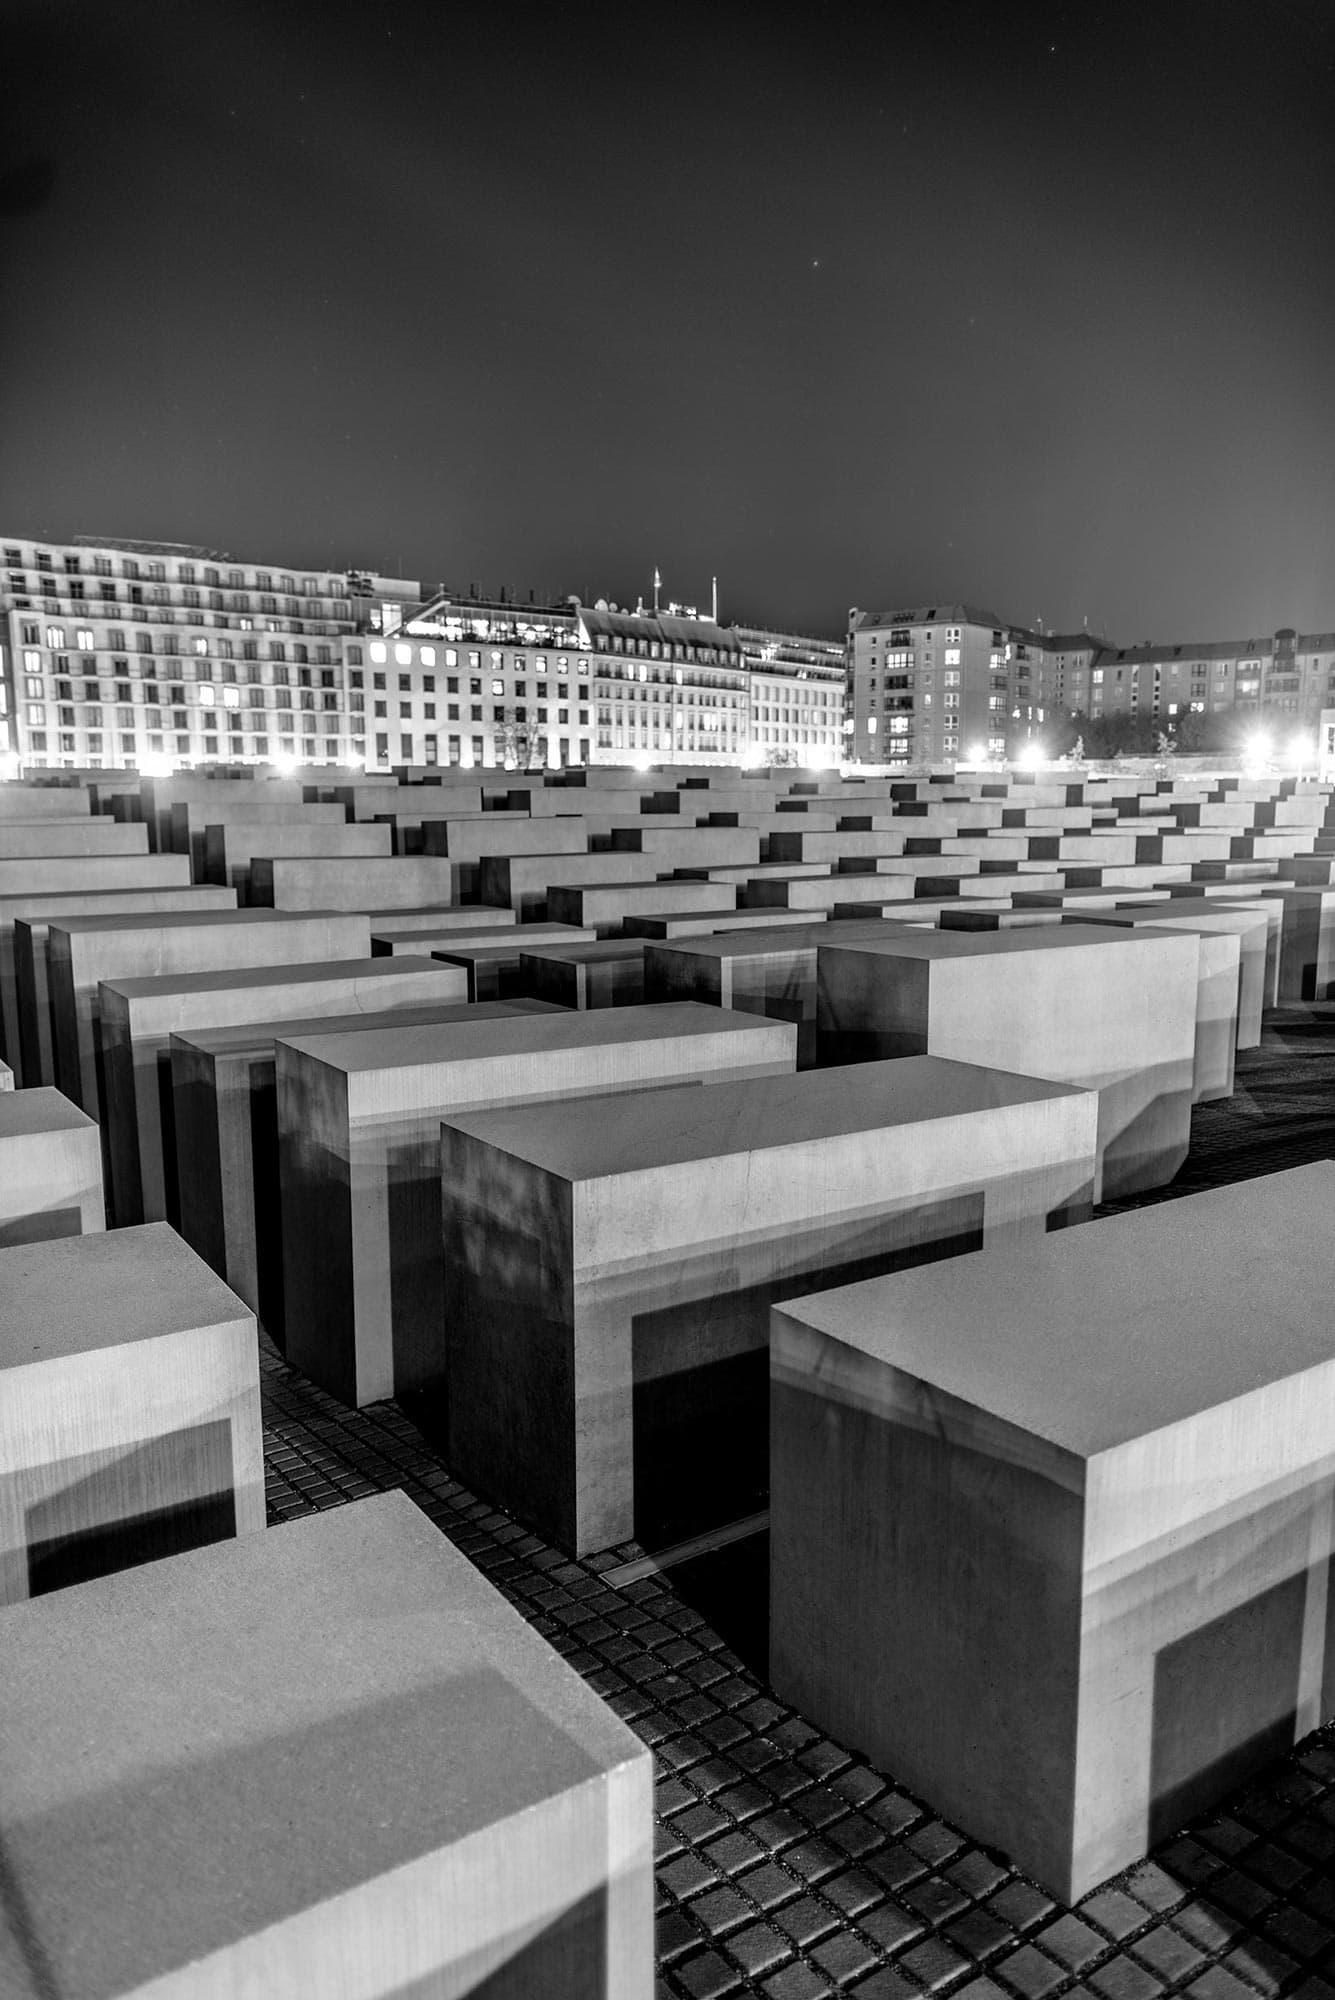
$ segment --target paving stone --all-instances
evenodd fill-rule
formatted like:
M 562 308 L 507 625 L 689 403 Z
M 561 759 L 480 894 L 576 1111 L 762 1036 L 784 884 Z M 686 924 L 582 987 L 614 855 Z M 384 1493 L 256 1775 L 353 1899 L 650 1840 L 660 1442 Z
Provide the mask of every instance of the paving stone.
M 667 1910 L 657 1916 L 655 1924 L 655 1944 L 660 1963 L 669 1963 L 701 1945 L 702 1941 L 700 1930 L 683 1911 Z
M 811 1960 L 839 1984 L 849 1981 L 871 1968 L 876 1962 L 876 1953 L 866 1940 L 849 1931 L 844 1931 L 815 1946 L 810 1953 Z
M 985 1909 L 974 1907 L 945 1926 L 945 1934 L 956 1947 L 972 1958 L 980 1960 L 991 1956 L 1005 1945 L 1013 1941 L 1014 1934 L 1010 1927 Z
M 850 1870 L 821 1884 L 821 1895 L 849 1916 L 854 1916 L 881 1901 L 885 1895 L 881 1885 L 870 1876 L 858 1870 Z
M 694 1918 L 712 1935 L 726 1935 L 727 1931 L 753 1919 L 756 1913 L 753 1905 L 734 1886 L 726 1885 L 715 1889 L 691 1901 L 689 1908 Z
M 892 1954 L 899 1951 L 923 1934 L 924 1926 L 920 1917 L 892 1899 L 859 1918 L 859 1927 L 875 1940 L 885 1952 Z
M 838 1913 L 808 1894 L 796 1902 L 773 1912 L 773 1920 L 776 1926 L 792 1939 L 797 1946 L 804 1948 L 832 1930 L 838 1928 Z
M 733 1875 L 763 1858 L 765 1850 L 745 1833 L 736 1830 L 710 1843 L 704 1848 L 704 1854 L 710 1865 L 721 1872 Z
M 1252 2000 L 1251 1989 L 1223 1966 L 1216 1965 L 1210 1967 L 1185 1988 L 1192 2000 Z
M 1040 2000 L 1066 1981 L 1067 1975 L 1064 1970 L 1031 1946 L 1026 1945 L 1016 1952 L 998 1961 L 993 1970 L 999 1978 L 1028 2000 Z
M 809 1965 L 799 1962 L 764 1980 L 763 1991 L 768 2000 L 825 2000 L 831 1989 L 828 1979 Z
M 766 1863 L 741 1876 L 738 1884 L 759 1908 L 768 1912 L 802 1894 L 801 1885 L 783 1870 L 772 1863 Z
M 748 1978 L 758 1978 L 783 1963 L 793 1952 L 792 1942 L 766 1924 L 755 1924 L 731 1937 L 727 1943 L 727 1950 Z
M 694 1958 L 683 1961 L 675 1970 L 675 1977 L 681 1990 L 695 2000 L 723 2000 L 723 1996 L 736 1993 L 739 1983 L 739 1973 L 717 1952 L 708 1950 Z
M 1204 1955 L 1199 1945 L 1174 1926 L 1158 1925 L 1137 1940 L 1129 1949 L 1163 1979 L 1173 1983 L 1182 1981 L 1202 1964 Z
M 929 1925 L 937 1926 L 956 1916 L 967 1907 L 969 1899 L 957 1886 L 937 1876 L 929 1875 L 902 1890 L 902 1901 L 922 1916 Z
M 1264 1994 L 1277 1994 L 1299 1971 L 1298 1963 L 1289 1955 L 1263 1938 L 1254 1935 L 1248 1937 L 1228 1952 L 1222 1962 L 1223 1966 Z
M 1126 1954 L 1119 1954 L 1104 1965 L 1093 1970 L 1089 1976 L 1088 1985 L 1106 2000 L 1152 2000 L 1164 1990 L 1161 1981 L 1145 1967 Z
M 1027 1931 L 1053 1912 L 1055 1906 L 1051 1898 L 1028 1882 L 1015 1880 L 987 1898 L 987 1908 L 1018 1931 Z
M 669 1862 L 658 1870 L 659 1881 L 681 1900 L 693 1897 L 718 1884 L 719 1878 L 715 1870 L 706 1864 L 700 1856 L 690 1852 L 684 1852 L 680 1857 Z
M 934 1991 L 953 1982 L 970 1969 L 970 1961 L 940 1936 L 928 1939 L 906 1952 L 900 1962 L 903 1969 L 911 1973 L 928 1990 Z
M 1141 1905 L 1119 1890 L 1104 1890 L 1095 1892 L 1078 1906 L 1079 1915 L 1097 1926 L 1100 1931 L 1115 1940 L 1119 1940 L 1142 1928 L 1146 1921 L 1146 1911 Z
M 1007 1871 L 982 1850 L 974 1849 L 947 1864 L 943 1871 L 947 1878 L 956 1884 L 970 1897 L 979 1898 L 990 1893 L 1006 1879 Z
M 850 1989 L 854 2000 L 915 2000 L 920 1989 L 894 1971 L 887 1968 L 873 1973 Z M 973 1994 L 975 2000 L 1000 2000 L 1000 1989 L 993 1988 L 990 1994 L 981 1994 L 975 1989 L 987 1982 L 978 1982 L 967 1990 Z
M 1073 1972 L 1077 1972 L 1107 1950 L 1106 1940 L 1073 1913 L 1068 1913 L 1036 1933 L 1034 1941 Z

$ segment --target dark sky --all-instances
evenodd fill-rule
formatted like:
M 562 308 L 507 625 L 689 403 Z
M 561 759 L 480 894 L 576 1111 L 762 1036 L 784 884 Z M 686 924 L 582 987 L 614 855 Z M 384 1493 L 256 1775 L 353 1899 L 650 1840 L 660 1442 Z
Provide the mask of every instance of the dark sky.
M 6 216 L 0 223 L 0 529 L 61 538 L 76 531 L 205 542 L 254 560 L 376 565 L 434 581 L 635 599 L 660 565 L 666 594 L 706 604 L 714 572 L 723 616 L 839 632 L 847 609 L 963 597 L 1017 621 L 1096 628 L 1124 641 L 1335 627 L 1335 4 L 1330 0 L 1081 0 L 867 9 L 425 6 L 297 0 L 9 0 L 4 10 Z

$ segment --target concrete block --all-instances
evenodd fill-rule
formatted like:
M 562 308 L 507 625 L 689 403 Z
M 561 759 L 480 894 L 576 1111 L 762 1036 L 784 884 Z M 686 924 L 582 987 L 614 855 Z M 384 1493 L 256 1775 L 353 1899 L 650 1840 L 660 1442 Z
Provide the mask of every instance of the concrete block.
M 574 854 L 555 856 L 531 853 L 483 856 L 480 862 L 479 891 L 483 903 L 512 907 L 521 922 L 544 921 L 548 919 L 548 892 L 553 883 L 574 886 L 584 883 L 653 882 L 660 873 L 653 858 L 634 854 L 614 855 L 607 853 Z
M 588 1996 L 588 2000 L 650 2000 L 654 1985 L 652 1757 L 630 1730 L 402 1493 L 393 1493 L 90 1585 L 6 1615 L 6 1649 L 16 1695 L 0 1722 L 0 1834 L 24 1893 L 23 1918 L 0 1916 L 0 1966 L 15 1966 L 14 1996 L 56 1991 L 72 2000 L 214 2000 L 242 1994 L 327 2000 L 405 2000 L 405 1996 Z
M 254 1318 L 172 1230 L 160 1223 L 146 1228 L 84 1234 L 0 1249 L 0 1604 L 8 1605 L 120 1568 L 266 1525 L 257 1342 Z
M 554 882 L 548 890 L 547 909 L 550 920 L 593 929 L 600 938 L 618 935 L 626 916 L 696 908 L 708 911 L 730 911 L 736 908 L 737 894 L 733 885 L 713 882 L 671 879 L 657 882 L 588 882 L 571 885 Z
M 100 1102 L 98 1025 L 100 1014 L 99 988 L 102 981 L 369 956 L 369 923 L 364 916 L 323 912 L 300 914 L 262 910 L 219 909 L 173 913 L 68 917 L 49 921 L 46 947 L 58 1086 L 91 1115 L 99 1115 Z
M 204 832 L 204 879 L 236 890 L 239 904 L 249 903 L 252 865 L 256 855 L 270 859 L 315 858 L 323 860 L 392 856 L 392 838 L 390 828 L 376 824 L 262 823 L 233 821 L 206 825 Z
M 97 1125 L 59 1092 L 50 1088 L 7 1090 L 0 1083 L 0 1248 L 58 1237 L 91 1233 L 105 1228 L 101 1149 Z
M 481 860 L 486 855 L 532 854 L 539 851 L 555 854 L 588 853 L 587 823 L 576 817 L 546 819 L 537 825 L 528 813 L 503 814 L 491 812 L 474 819 L 424 819 L 421 824 L 421 852 L 430 855 L 446 856 L 459 867 L 460 896 L 474 901 L 481 893 Z
M 1267 984 L 1271 947 L 1272 926 L 1278 930 L 1279 911 L 1268 907 L 1259 898 L 1248 904 L 1230 906 L 1217 899 L 1171 897 L 1167 902 L 1141 906 L 1126 903 L 1117 913 L 1168 928 L 1194 928 L 1203 933 L 1235 934 L 1239 943 L 1239 965 L 1237 978 L 1235 1044 L 1237 1050 L 1260 1046 L 1263 1010 L 1268 1003 Z M 1202 1014 L 1198 1008 L 1198 1067 L 1197 1088 L 1199 1094 Z M 1204 952 L 1202 956 L 1202 984 L 1206 979 L 1209 962 Z M 1227 1006 L 1227 986 L 1220 990 L 1220 1006 Z
M 525 949 L 552 943 L 568 944 L 597 942 L 597 934 L 592 928 L 558 923 L 529 923 L 517 927 L 512 933 L 499 933 L 490 942 L 454 940 L 444 946 L 431 946 L 433 956 L 463 969 L 467 980 L 467 998 L 474 1003 L 526 997 L 527 981 L 520 964 Z
M 171 1092 L 182 1236 L 253 1310 L 276 1345 L 283 1347 L 282 1219 L 275 1078 L 275 1044 L 280 1035 L 305 1039 L 324 1034 L 342 1034 L 376 1024 L 359 1013 L 263 1021 L 243 1026 L 174 1032 L 170 1039 Z M 475 1006 L 456 1003 L 393 1010 L 390 1025 L 403 1029 L 553 1010 L 546 1003 L 518 1001 Z
M 67 821 L 48 820 L 28 821 L 0 820 L 0 858 L 10 861 L 23 859 L 77 856 L 148 855 L 147 831 L 142 825 L 121 825 L 107 818 L 99 817 Z
M 777 929 L 823 921 L 826 913 L 768 908 L 691 912 L 679 910 L 658 914 L 629 913 L 623 920 L 622 933 L 625 938 L 640 937 L 655 941 L 669 941 L 675 938 L 758 929 Z
M 1095 1094 L 929 1058 L 833 1072 L 770 1077 L 658 1094 L 650 1108 L 634 1095 L 453 1116 L 441 1127 L 445 1316 L 441 1349 L 423 1355 L 421 1388 L 440 1394 L 448 1413 L 448 1460 L 461 1478 L 581 1556 L 633 1538 L 659 1548 L 752 1513 L 767 1502 L 768 1314 L 772 1301 L 1089 1216 L 1098 1113 Z
M 117 1225 L 163 1219 L 175 1222 L 179 1215 L 168 1043 L 171 1033 L 325 1014 L 368 1014 L 464 1000 L 466 983 L 462 970 L 432 961 L 431 957 L 390 959 L 349 957 L 323 962 L 253 966 L 249 968 L 101 982 L 99 994 L 103 1102 L 111 1168 L 111 1206 Z
M 205 876 L 205 831 L 208 824 L 291 825 L 341 827 L 347 824 L 345 809 L 337 804 L 277 803 L 253 795 L 257 788 L 236 786 L 225 790 L 214 784 L 213 795 L 206 802 L 185 801 L 170 806 L 168 843 L 171 851 L 190 855 L 193 877 L 202 881 Z
M 650 944 L 645 953 L 645 991 L 648 1002 L 691 1000 L 794 1024 L 797 1031 L 797 1068 L 812 1068 L 817 1061 L 816 948 L 821 936 L 836 934 L 846 940 L 875 935 L 874 926 L 827 926 L 824 913 L 809 927 L 787 926 L 775 932 L 727 933 L 665 945 Z
M 1283 922 L 1279 979 L 1279 1005 L 1293 1005 L 1329 997 L 1335 977 L 1335 888 L 1276 886 L 1266 888 L 1263 893 L 1283 904 Z
M 590 943 L 538 946 L 520 953 L 521 982 L 536 997 L 570 1009 L 585 1009 L 643 1004 L 644 995 L 643 939 L 614 939 Z
M 1325 1162 L 1110 1218 L 1034 1245 L 993 1250 L 777 1306 L 772 1318 L 771 1679 L 777 1696 L 1073 1903 L 1329 1717 L 1335 1702 L 1328 1596 L 1335 1475 L 1335 1338 L 1328 1308 L 1335 1272 L 1329 1227 L 1335 1167 Z
M 91 808 L 90 796 L 82 788 L 41 786 L 7 782 L 0 789 L 0 821 L 17 820 L 49 819 L 53 821 L 82 819 L 89 816 Z
M 441 1335 L 440 1121 L 451 1114 L 549 1098 L 565 1099 L 709 1079 L 717 1084 L 745 1074 L 783 1074 L 793 1067 L 794 1033 L 788 1026 L 688 1004 L 558 1014 L 421 1029 L 279 1040 L 276 1056 L 287 1356 L 342 1401 L 360 1405 L 390 1396 L 418 1381 L 422 1355 L 438 1354 Z
M 432 857 L 294 858 L 268 858 L 255 854 L 250 865 L 250 900 L 255 906 L 284 910 L 382 911 L 400 905 L 409 909 L 431 904 L 443 909 L 457 901 L 453 863 Z
M 1100 1093 L 1099 1200 L 1166 1184 L 1179 1169 L 1188 1151 L 1195 1054 L 1200 940 L 1193 934 L 1074 925 L 982 933 L 924 931 L 882 924 L 872 938 L 817 947 L 817 1020 L 820 1060 L 832 1063 L 928 1053 L 1083 1085 Z
M 25 1081 L 30 1085 L 53 1083 L 55 1074 L 46 955 L 47 919 L 52 915 L 115 914 L 119 912 L 151 913 L 160 910 L 236 908 L 234 892 L 193 886 L 184 888 L 0 898 L 0 1049 L 21 1066 Z M 27 940 L 17 927 L 22 919 L 30 925 Z

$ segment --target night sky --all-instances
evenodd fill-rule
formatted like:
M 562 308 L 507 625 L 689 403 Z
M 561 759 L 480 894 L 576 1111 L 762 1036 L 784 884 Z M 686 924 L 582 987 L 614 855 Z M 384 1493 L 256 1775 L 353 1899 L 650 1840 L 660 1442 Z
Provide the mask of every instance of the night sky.
M 372 566 L 461 587 L 648 598 L 656 563 L 668 596 L 706 604 L 717 573 L 722 616 L 839 633 L 848 609 L 965 598 L 1011 619 L 1132 641 L 1335 628 L 1335 4 L 1330 0 L 1123 1 L 865 9 L 486 7 L 198 0 L 9 3 L 0 16 L 7 90 L 0 149 L 0 531 L 62 538 L 76 532 L 203 542 L 255 561 Z

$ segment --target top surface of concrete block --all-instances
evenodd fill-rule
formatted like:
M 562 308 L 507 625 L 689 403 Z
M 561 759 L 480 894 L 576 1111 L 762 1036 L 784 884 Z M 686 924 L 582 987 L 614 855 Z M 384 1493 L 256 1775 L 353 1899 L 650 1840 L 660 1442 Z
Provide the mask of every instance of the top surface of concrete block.
M 51 918 L 53 927 L 77 935 L 106 931 L 169 930 L 239 926 L 271 926 L 277 924 L 306 923 L 323 918 L 341 922 L 348 914 L 341 911 L 293 911 L 249 908 L 213 907 L 180 911 L 159 911 L 141 914 L 131 912 L 103 915 L 85 915 Z
M 1086 1094 L 1071 1086 L 928 1056 L 923 1056 L 713 1085 L 704 1093 L 697 1086 L 656 1091 L 651 1116 L 634 1095 L 538 1103 L 511 1110 L 464 1114 L 447 1121 L 488 1144 L 571 1181 L 631 1173 L 745 1152 L 807 1145 L 840 1133 L 952 1119 L 975 1112 Z
M 1128 928 L 1075 924 L 979 932 L 920 930 L 882 924 L 870 936 L 848 941 L 859 951 L 877 951 L 896 956 L 932 960 L 1011 955 L 1028 952 L 1048 952 L 1082 947 L 1162 941 L 1164 934 Z M 822 950 L 836 948 L 846 940 L 829 933 L 817 940 Z
M 173 995 L 229 994 L 239 988 L 249 991 L 265 990 L 271 1002 L 275 995 L 269 990 L 296 986 L 355 985 L 360 981 L 372 982 L 377 988 L 443 970 L 429 955 L 402 955 L 395 957 L 369 957 L 332 960 L 122 978 L 100 982 L 104 989 L 129 1001 L 152 1001 Z
M 647 1756 L 629 1729 L 402 1493 L 394 1493 L 76 1586 L 5 1611 L 9 1690 L 0 1727 L 0 1823 L 16 1874 L 41 1897 L 34 1921 L 51 1966 L 33 1992 L 99 2000 L 166 1980 L 181 1994 L 194 1962 L 493 1827 L 578 1786 Z M 0 1916 L 0 1965 L 27 1960 Z M 356 1838 L 349 1838 L 348 1800 L 356 1799 Z M 171 1895 L 145 1893 L 158 1882 L 171 1882 Z
M 249 1310 L 167 1223 L 152 1224 L 0 1249 L 0 1368 L 21 1367 L 51 1359 L 251 1318 Z
M 520 1050 L 530 1054 L 631 1043 L 649 1038 L 686 1039 L 697 1036 L 782 1030 L 788 1025 L 689 1001 L 623 1008 L 556 1012 L 449 1024 L 438 1027 L 397 1028 L 386 1015 L 383 1026 L 315 1038 L 280 1035 L 282 1045 L 349 1075 L 439 1064 L 504 1059 Z
M 1329 1307 L 1335 1276 L 1329 1221 L 1335 1199 L 1335 1163 L 1322 1162 L 1114 1216 L 1019 1247 L 995 1249 L 794 1301 L 791 1316 L 941 1392 L 1085 1460 L 1333 1359 L 1335 1339 Z
M 54 1087 L 43 1086 L 0 1093 L 0 1140 L 89 1127 L 97 1124 Z

